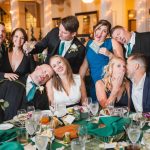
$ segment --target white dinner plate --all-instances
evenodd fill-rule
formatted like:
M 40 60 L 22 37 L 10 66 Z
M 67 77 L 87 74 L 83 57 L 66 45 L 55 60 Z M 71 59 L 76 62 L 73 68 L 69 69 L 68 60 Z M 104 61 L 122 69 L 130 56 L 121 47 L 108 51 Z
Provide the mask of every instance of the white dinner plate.
M 5 124 L 0 124 L 0 130 L 7 130 L 13 128 L 14 125 L 9 123 L 3 123 Z

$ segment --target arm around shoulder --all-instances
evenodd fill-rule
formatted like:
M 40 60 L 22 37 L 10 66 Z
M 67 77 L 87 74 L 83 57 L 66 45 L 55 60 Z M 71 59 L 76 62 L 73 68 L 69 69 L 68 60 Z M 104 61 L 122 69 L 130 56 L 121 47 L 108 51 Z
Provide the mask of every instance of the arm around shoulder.
M 84 79 L 84 78 L 86 74 L 86 72 L 88 68 L 88 63 L 86 57 L 85 57 L 83 62 L 80 68 L 79 73 L 82 79 Z
M 121 45 L 122 44 L 120 44 L 114 39 L 112 39 L 112 43 L 114 54 L 116 57 L 120 57 L 124 59 L 123 53 L 123 49 Z

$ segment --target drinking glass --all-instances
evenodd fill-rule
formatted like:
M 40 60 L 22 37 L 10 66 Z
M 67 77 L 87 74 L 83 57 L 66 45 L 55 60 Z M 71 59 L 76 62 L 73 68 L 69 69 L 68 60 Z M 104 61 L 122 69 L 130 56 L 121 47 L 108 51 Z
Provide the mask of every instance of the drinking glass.
M 116 116 L 124 117 L 123 116 L 123 108 L 121 107 L 118 107 L 114 108 L 111 115 Z
M 39 110 L 37 110 L 33 112 L 32 115 L 32 119 L 37 123 L 39 123 L 42 116 L 42 112 Z
M 66 104 L 58 104 L 54 107 L 57 107 L 55 108 L 56 112 L 55 112 L 57 116 L 57 117 L 61 117 L 65 115 L 66 115 L 67 111 L 66 106 Z
M 137 124 L 138 125 L 139 125 L 141 129 L 143 128 L 145 124 L 147 119 L 143 116 L 142 112 L 138 112 L 137 114 L 136 112 L 135 120 Z
M 22 127 L 23 125 L 24 127 L 24 122 L 25 124 L 24 120 L 26 119 L 25 113 L 26 115 L 26 110 L 24 109 L 19 109 L 17 112 L 17 116 L 18 120 Z
M 114 102 L 111 102 L 107 107 L 107 108 L 109 111 L 109 115 L 113 115 L 114 109 Z
M 27 106 L 28 119 L 29 118 L 33 117 L 32 116 L 32 114 L 35 110 L 35 107 L 33 106 Z
M 132 124 L 132 126 L 131 124 L 127 130 L 127 133 L 129 138 L 133 145 L 134 146 L 136 144 L 140 137 L 141 133 L 141 131 L 139 127 L 135 125 Z
M 150 149 L 150 130 L 145 130 L 143 133 L 143 141 L 146 148 L 148 150 Z
M 35 138 L 35 144 L 37 149 L 40 150 L 46 150 L 46 149 L 48 142 L 48 137 L 39 135 L 36 135 Z
M 36 131 L 37 127 L 37 123 L 32 119 L 27 119 L 25 122 L 25 126 L 27 133 L 31 136 L 33 136 Z
M 21 127 L 16 131 L 17 135 L 17 141 L 24 145 L 28 143 L 28 138 L 26 130 L 24 127 Z
M 92 113 L 94 117 L 98 112 L 99 108 L 99 104 L 96 100 L 95 102 L 91 102 L 89 105 L 90 110 Z
M 85 150 L 85 141 L 82 139 L 77 138 L 77 139 L 72 140 L 71 143 L 71 150 Z
M 123 111 L 123 117 L 128 118 L 129 116 L 129 110 L 128 106 L 124 106 L 122 107 Z
M 42 116 L 40 120 L 40 123 L 44 125 L 48 125 L 50 121 L 49 115 L 47 113 L 43 113 L 45 114 L 42 114 Z
M 26 110 L 24 109 L 20 109 L 17 111 L 17 115 L 18 117 L 23 114 L 23 116 L 26 112 Z
M 86 143 L 87 137 L 87 127 L 84 125 L 80 125 L 78 129 L 78 135 L 80 140 L 83 139 Z

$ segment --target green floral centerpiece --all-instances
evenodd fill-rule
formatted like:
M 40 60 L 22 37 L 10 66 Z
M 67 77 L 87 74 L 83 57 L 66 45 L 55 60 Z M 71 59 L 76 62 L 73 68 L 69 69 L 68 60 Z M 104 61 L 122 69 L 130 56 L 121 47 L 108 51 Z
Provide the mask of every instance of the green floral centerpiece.
M 9 103 L 3 99 L 0 99 L 0 108 L 1 106 L 2 110 L 6 110 L 4 109 L 7 108 L 9 105 Z

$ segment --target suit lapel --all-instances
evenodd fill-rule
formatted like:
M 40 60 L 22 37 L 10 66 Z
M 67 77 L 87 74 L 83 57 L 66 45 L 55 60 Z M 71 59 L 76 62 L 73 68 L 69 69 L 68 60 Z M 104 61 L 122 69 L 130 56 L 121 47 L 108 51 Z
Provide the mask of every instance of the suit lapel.
M 54 54 L 58 54 L 59 45 L 60 43 L 60 39 L 56 44 L 54 48 L 52 54 L 51 52 L 51 56 L 56 55 Z
M 140 48 L 141 42 L 139 34 L 136 32 L 135 35 L 135 43 L 132 50 L 132 53 L 134 53 L 137 52 L 135 53 L 140 52 Z
M 145 107 L 147 102 L 148 90 L 150 89 L 146 88 L 150 86 L 148 85 L 149 83 L 149 78 L 147 77 L 148 75 L 146 73 L 146 76 L 144 84 L 143 93 L 143 97 L 142 101 L 143 109 L 144 111 L 144 105 Z

